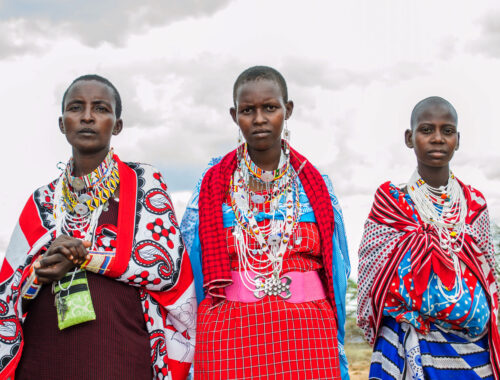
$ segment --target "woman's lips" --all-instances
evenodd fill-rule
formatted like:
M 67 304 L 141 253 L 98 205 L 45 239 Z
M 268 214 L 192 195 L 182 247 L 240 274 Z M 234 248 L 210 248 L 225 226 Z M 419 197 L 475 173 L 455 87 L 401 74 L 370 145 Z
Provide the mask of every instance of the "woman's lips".
M 258 137 L 265 137 L 271 134 L 271 132 L 269 131 L 256 131 L 252 133 L 253 136 Z
M 78 132 L 78 134 L 89 135 L 94 135 L 97 133 L 94 130 L 86 128 L 87 129 L 83 129 Z
M 443 151 L 431 151 L 427 153 L 429 154 L 428 155 L 435 158 L 441 158 L 446 156 L 447 154 L 447 152 Z

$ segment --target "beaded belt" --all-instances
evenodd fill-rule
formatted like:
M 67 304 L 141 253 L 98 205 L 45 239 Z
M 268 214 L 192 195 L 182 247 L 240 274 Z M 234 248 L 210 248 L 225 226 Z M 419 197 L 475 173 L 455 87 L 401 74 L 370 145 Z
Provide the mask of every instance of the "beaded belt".
M 294 271 L 283 274 L 281 278 L 277 279 L 271 278 L 265 278 L 261 275 L 253 274 L 252 278 L 257 282 L 257 286 L 255 290 L 250 290 L 246 288 L 242 281 L 238 271 L 231 271 L 233 283 L 225 288 L 225 292 L 227 300 L 248 303 L 256 302 L 267 295 L 280 297 L 290 303 L 299 303 L 323 299 L 327 298 L 321 280 L 317 271 L 302 272 Z

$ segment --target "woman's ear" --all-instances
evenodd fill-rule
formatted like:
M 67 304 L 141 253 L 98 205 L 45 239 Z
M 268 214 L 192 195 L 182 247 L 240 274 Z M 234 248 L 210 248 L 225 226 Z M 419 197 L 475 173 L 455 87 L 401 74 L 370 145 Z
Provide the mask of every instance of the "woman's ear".
M 407 129 L 405 132 L 405 143 L 407 147 L 413 149 L 414 147 L 413 140 L 412 142 L 413 133 L 411 129 Z
M 288 120 L 291 116 L 293 112 L 294 104 L 292 100 L 289 100 L 285 105 L 286 112 L 285 115 L 285 119 Z
M 65 130 L 63 122 L 62 116 L 60 116 L 58 121 L 59 123 L 59 128 L 62 134 L 65 134 Z
M 233 120 L 236 124 L 238 124 L 236 114 L 236 109 L 235 107 L 231 107 L 229 110 L 229 112 Z
M 123 121 L 121 118 L 117 120 L 114 127 L 113 128 L 112 134 L 114 135 L 118 135 L 122 131 L 123 127 Z

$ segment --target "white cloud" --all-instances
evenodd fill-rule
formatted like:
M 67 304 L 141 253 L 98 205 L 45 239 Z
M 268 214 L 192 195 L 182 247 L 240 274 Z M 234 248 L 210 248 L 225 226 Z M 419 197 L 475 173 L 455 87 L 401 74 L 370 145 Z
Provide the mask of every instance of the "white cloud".
M 190 17 L 207 17 L 226 6 L 230 0 L 213 0 L 209 1 L 197 0 L 170 1 L 156 0 L 150 0 L 139 2 L 132 0 L 123 0 L 119 2 L 96 0 L 88 0 L 84 2 L 79 2 L 59 0 L 6 0 L 0 4 L 0 20 L 26 20 L 30 23 L 44 22 L 52 24 L 62 33 L 72 35 L 79 39 L 88 46 L 96 46 L 105 42 L 115 45 L 124 46 L 130 34 L 143 33 L 152 27 L 166 25 Z

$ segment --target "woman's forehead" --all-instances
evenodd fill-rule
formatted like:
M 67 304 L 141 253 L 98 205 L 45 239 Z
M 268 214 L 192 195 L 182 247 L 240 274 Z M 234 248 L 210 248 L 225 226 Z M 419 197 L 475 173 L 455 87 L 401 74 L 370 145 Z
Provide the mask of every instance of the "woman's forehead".
M 422 108 L 418 114 L 416 119 L 418 124 L 419 123 L 426 121 L 449 119 L 452 123 L 456 124 L 456 119 L 454 114 L 451 109 L 447 105 L 443 104 L 428 104 Z
M 68 91 L 66 99 L 67 100 L 72 97 L 90 96 L 93 97 L 98 96 L 102 98 L 109 98 L 109 100 L 114 102 L 113 90 L 107 85 L 98 81 L 94 80 L 82 80 L 73 84 Z
M 259 79 L 243 82 L 238 88 L 236 94 L 236 100 L 238 103 L 257 96 L 259 97 L 276 98 L 282 99 L 283 97 L 279 84 L 275 81 L 271 79 Z

